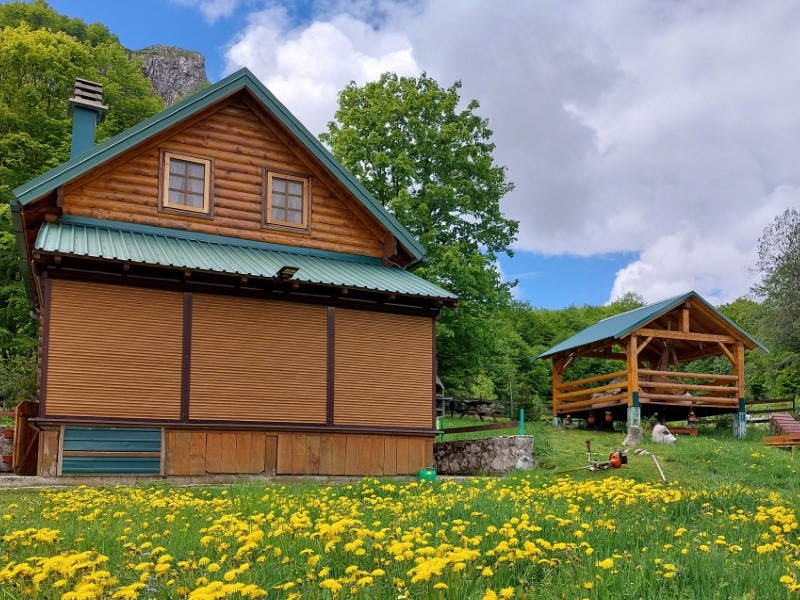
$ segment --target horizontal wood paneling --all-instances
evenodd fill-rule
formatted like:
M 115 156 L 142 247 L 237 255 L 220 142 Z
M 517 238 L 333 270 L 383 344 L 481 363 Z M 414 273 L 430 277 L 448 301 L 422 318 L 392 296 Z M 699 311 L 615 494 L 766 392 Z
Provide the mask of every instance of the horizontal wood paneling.
M 334 425 L 379 425 L 409 427 L 432 427 L 432 324 L 430 318 L 343 309 L 337 309 L 335 321 L 335 384 Z
M 204 294 L 193 294 L 193 306 L 190 408 L 190 419 L 215 420 L 263 421 L 325 424 L 326 417 L 327 307 L 321 306 Z
M 172 476 L 203 476 L 209 474 L 260 474 L 270 476 L 276 473 L 277 435 L 261 431 L 190 431 L 169 429 L 167 433 L 166 460 L 166 474 Z
M 310 433 L 287 433 L 278 433 L 277 453 L 277 475 L 333 475 L 378 476 L 415 475 L 421 467 L 432 467 L 433 437 L 401 437 L 364 434 Z
M 385 245 L 389 239 L 388 233 L 351 196 L 339 196 L 333 191 L 329 175 L 320 167 L 301 157 L 297 150 L 280 139 L 278 127 L 269 116 L 267 125 L 241 101 L 235 101 L 200 121 L 146 149 L 137 151 L 105 172 L 66 185 L 63 210 L 67 214 L 109 219 L 223 235 L 276 243 L 373 256 L 381 256 L 379 237 Z M 214 159 L 213 220 L 158 212 L 159 149 Z M 263 169 L 313 176 L 310 233 L 263 229 L 261 223 Z
M 48 415 L 177 419 L 180 415 L 181 356 L 183 295 L 176 292 L 108 285 L 57 279 L 52 281 L 47 368 L 46 410 Z

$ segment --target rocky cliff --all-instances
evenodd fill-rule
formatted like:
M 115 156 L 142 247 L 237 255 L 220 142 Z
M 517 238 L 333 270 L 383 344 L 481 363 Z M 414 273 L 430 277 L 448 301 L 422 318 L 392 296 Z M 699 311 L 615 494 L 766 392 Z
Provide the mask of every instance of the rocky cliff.
M 155 45 L 141 50 L 129 51 L 131 55 L 142 59 L 142 69 L 145 75 L 151 80 L 153 91 L 163 98 L 168 106 L 171 105 L 209 83 L 206 75 L 205 60 L 201 53 L 171 46 Z

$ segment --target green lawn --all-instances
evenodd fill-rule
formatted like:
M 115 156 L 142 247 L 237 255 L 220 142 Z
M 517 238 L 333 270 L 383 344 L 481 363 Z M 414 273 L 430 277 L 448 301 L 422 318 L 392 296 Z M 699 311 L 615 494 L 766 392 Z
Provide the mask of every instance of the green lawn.
M 763 448 L 758 440 L 765 431 L 752 428 L 747 440 L 734 440 L 728 431 L 704 430 L 697 438 L 681 437 L 675 447 L 641 445 L 659 456 L 669 481 L 662 484 L 651 457 L 631 456 L 628 467 L 612 471 L 560 473 L 586 464 L 585 439 L 590 439 L 597 458 L 603 459 L 621 443 L 624 434 L 555 429 L 543 423 L 528 423 L 525 429 L 535 436 L 540 469 L 499 478 L 467 478 L 430 484 L 404 480 L 366 478 L 356 483 L 246 483 L 230 486 L 177 487 L 164 484 L 0 492 L 0 597 L 72 600 L 157 598 L 199 600 L 220 598 L 339 599 L 349 598 L 512 599 L 771 599 L 798 597 L 800 573 L 798 458 L 783 450 Z

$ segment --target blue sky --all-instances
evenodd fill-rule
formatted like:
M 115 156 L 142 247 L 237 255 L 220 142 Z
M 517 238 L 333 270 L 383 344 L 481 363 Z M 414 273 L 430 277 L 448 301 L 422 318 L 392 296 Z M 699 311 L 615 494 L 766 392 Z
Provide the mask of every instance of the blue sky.
M 521 222 L 514 258 L 501 257 L 500 265 L 505 278 L 521 280 L 516 296 L 534 305 L 555 308 L 571 304 L 602 304 L 633 290 L 651 302 L 695 289 L 715 303 L 729 301 L 749 291 L 757 239 L 767 224 L 788 207 L 798 207 L 800 176 L 794 157 L 800 155 L 800 117 L 795 99 L 800 95 L 800 73 L 793 62 L 800 51 L 800 15 L 791 0 L 763 4 L 734 0 L 727 3 L 588 0 L 503 3 L 487 0 L 454 3 L 441 0 L 141 0 L 132 3 L 101 0 L 49 0 L 63 14 L 106 24 L 127 47 L 136 49 L 159 43 L 202 51 L 212 82 L 243 65 L 251 69 L 313 132 L 320 132 L 336 110 L 336 94 L 351 80 L 364 84 L 386 70 L 413 76 L 424 70 L 445 85 L 462 80 L 462 99 L 477 98 L 494 134 L 495 155 L 516 187 L 503 201 L 503 212 Z

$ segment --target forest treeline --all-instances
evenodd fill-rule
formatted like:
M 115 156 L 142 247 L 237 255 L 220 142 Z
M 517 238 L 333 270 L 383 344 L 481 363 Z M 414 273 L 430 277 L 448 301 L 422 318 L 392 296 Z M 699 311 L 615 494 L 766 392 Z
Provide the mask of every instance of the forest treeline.
M 351 83 L 339 95 L 339 110 L 320 139 L 425 246 L 428 260 L 415 272 L 459 294 L 459 309 L 443 311 L 439 323 L 437 344 L 440 374 L 449 394 L 507 400 L 510 393 L 522 404 L 547 404 L 550 400 L 550 362 L 533 360 L 540 352 L 599 320 L 642 305 L 642 299 L 633 293 L 606 306 L 573 306 L 556 310 L 538 308 L 513 299 L 513 282 L 504 282 L 496 263 L 499 254 L 511 254 L 519 224 L 501 213 L 500 200 L 514 188 L 502 166 L 494 163 L 490 124 L 478 114 L 478 101 L 461 102 L 459 81 L 445 87 L 424 73 L 417 77 L 401 77 L 387 72 L 379 80 L 361 86 Z M 44 0 L 0 4 L 0 362 L 0 400 L 8 406 L 35 396 L 38 323 L 31 317 L 21 279 L 9 208 L 12 189 L 69 158 L 71 123 L 66 106 L 76 76 L 102 82 L 109 114 L 98 130 L 99 142 L 162 110 L 163 102 L 151 90 L 136 58 L 129 55 L 108 28 L 58 14 Z M 758 270 L 763 277 L 750 296 L 721 307 L 722 311 L 773 350 L 747 354 L 748 395 L 755 398 L 795 395 L 800 389 L 800 333 L 796 294 L 800 280 L 800 224 L 796 212 L 790 211 L 778 218 L 760 240 Z M 575 376 L 614 371 L 618 366 L 588 359 L 576 366 Z M 723 373 L 730 365 L 714 358 L 701 367 Z

